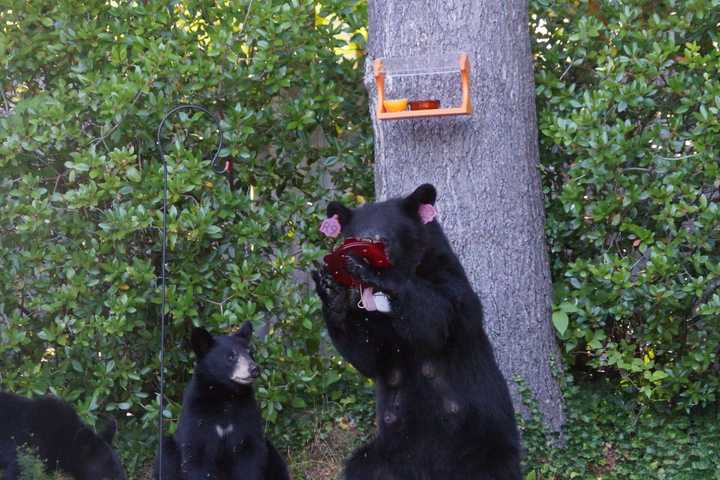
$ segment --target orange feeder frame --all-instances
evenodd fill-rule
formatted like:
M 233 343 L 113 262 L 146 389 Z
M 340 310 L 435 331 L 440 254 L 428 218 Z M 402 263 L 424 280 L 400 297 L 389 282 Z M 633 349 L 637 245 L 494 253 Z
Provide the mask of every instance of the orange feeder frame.
M 458 62 L 457 67 L 450 69 L 446 67 L 433 71 L 432 68 L 425 70 L 421 68 L 407 72 L 400 72 L 396 73 L 392 71 L 386 72 L 386 59 L 376 59 L 374 63 L 374 75 L 377 93 L 377 118 L 381 120 L 390 120 L 442 116 L 465 115 L 470 114 L 472 110 L 470 95 L 470 64 L 467 54 L 462 53 L 457 56 Z M 430 75 L 438 73 L 454 73 L 459 71 L 460 75 L 462 94 L 462 98 L 460 107 L 439 108 L 416 110 L 407 110 L 390 112 L 385 110 L 385 78 L 394 74 L 401 75 Z

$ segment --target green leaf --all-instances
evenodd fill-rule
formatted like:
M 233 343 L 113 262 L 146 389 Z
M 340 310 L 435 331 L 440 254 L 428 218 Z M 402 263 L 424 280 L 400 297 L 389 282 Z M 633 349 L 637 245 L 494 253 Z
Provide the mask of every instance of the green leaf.
M 558 309 L 564 312 L 569 313 L 581 313 L 582 311 L 578 306 L 573 303 L 563 302 L 558 307 Z
M 219 227 L 215 225 L 209 225 L 206 230 L 206 233 L 212 238 L 221 238 L 222 236 L 222 229 Z
M 37 333 L 38 338 L 47 341 L 54 339 L 54 335 L 53 335 L 49 332 L 46 330 L 42 330 Z
M 126 170 L 126 176 L 130 181 L 135 182 L 139 182 L 142 178 L 140 173 L 137 169 L 136 167 L 132 166 Z
M 555 311 L 552 315 L 552 320 L 553 324 L 560 335 L 560 337 L 564 335 L 568 327 L 569 321 L 568 315 L 563 311 Z

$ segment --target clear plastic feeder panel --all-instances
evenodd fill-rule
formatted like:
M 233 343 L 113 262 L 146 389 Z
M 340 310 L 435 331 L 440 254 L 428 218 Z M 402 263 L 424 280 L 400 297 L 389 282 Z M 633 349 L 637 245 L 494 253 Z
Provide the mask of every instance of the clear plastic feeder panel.
M 461 54 L 444 54 L 410 57 L 392 57 L 383 59 L 380 73 L 384 73 L 386 77 L 416 76 L 421 75 L 450 74 L 454 73 L 459 75 Z
M 394 76 L 387 76 L 385 82 L 385 99 L 390 100 L 394 99 L 407 98 L 409 102 L 423 100 L 440 100 L 440 108 L 456 106 L 460 106 L 462 95 L 460 89 L 456 86 L 460 84 L 460 74 L 458 70 L 454 72 L 444 72 L 441 74 L 425 74 Z M 455 88 L 448 88 L 449 84 L 455 86 Z
M 411 57 L 401 57 L 378 59 L 375 63 L 375 76 L 378 93 L 378 119 L 394 119 L 418 117 L 467 114 L 471 111 L 469 97 L 469 62 L 466 54 L 459 53 L 454 54 L 441 54 Z M 406 110 L 386 110 L 384 101 L 407 99 L 409 104 Z M 439 106 L 413 109 L 413 102 L 421 101 L 439 101 Z

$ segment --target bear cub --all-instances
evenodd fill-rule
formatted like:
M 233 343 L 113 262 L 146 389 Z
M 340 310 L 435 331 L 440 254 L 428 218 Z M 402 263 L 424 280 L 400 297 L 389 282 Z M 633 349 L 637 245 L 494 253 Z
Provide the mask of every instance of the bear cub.
M 181 417 L 174 437 L 164 437 L 162 455 L 156 455 L 154 478 L 159 480 L 159 463 L 162 457 L 162 480 L 289 480 L 285 463 L 273 446 L 264 436 L 260 411 L 255 398 L 252 384 L 260 375 L 260 368 L 253 359 L 250 344 L 252 326 L 250 322 L 245 322 L 237 333 L 230 335 L 212 335 L 202 328 L 193 328 L 191 342 L 196 358 L 194 374 L 184 393 Z
M 0 391 L 0 469 L 3 473 L 0 477 L 6 480 L 17 480 L 20 476 L 18 460 L 18 449 L 28 448 L 31 453 L 36 453 L 42 461 L 49 472 L 60 470 L 70 475 L 77 480 L 122 480 L 126 478 L 121 464 L 117 455 L 110 446 L 116 431 L 116 425 L 113 421 L 98 434 L 81 421 L 75 410 L 68 404 L 57 398 L 49 396 L 31 399 Z
M 375 380 L 378 431 L 374 439 L 355 452 L 346 464 L 344 480 L 520 480 L 520 446 L 513 408 L 507 385 L 496 363 L 491 345 L 483 328 L 483 314 L 480 302 L 435 216 L 436 189 L 426 183 L 405 197 L 369 204 L 353 209 L 331 201 L 321 231 L 328 236 L 382 243 L 390 267 L 376 268 L 365 258 L 351 254 L 345 256 L 346 270 L 361 285 L 352 289 L 336 281 L 337 272 L 322 268 L 314 276 L 328 333 L 339 353 L 362 374 Z M 383 301 L 382 308 L 373 301 L 378 294 Z

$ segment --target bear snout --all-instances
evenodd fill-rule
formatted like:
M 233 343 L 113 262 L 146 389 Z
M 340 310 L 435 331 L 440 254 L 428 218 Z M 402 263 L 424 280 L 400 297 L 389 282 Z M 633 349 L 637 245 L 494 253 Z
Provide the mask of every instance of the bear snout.
M 237 360 L 230 375 L 231 380 L 237 383 L 244 384 L 250 384 L 261 374 L 261 367 L 248 356 L 244 355 L 240 355 Z

